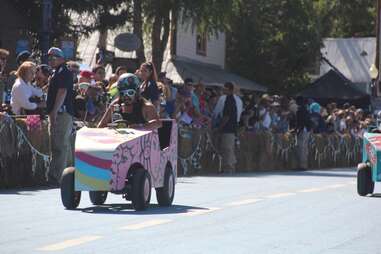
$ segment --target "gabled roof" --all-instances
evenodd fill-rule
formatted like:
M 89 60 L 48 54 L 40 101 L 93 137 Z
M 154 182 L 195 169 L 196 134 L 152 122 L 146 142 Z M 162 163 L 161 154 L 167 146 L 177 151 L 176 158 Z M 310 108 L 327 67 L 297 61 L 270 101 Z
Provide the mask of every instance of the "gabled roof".
M 354 100 L 360 99 L 365 97 L 369 97 L 369 95 L 353 87 L 354 84 L 348 79 L 336 70 L 331 69 L 325 74 L 312 83 L 312 84 L 300 93 L 298 94 L 306 98 L 326 99 Z
M 326 58 L 344 75 L 350 80 L 355 83 L 370 83 L 371 79 L 369 72 L 370 66 L 374 63 L 376 54 L 376 38 L 328 38 L 324 40 L 324 46 L 321 50 L 322 56 Z M 322 61 L 320 68 L 320 76 L 330 71 L 331 67 L 326 63 Z
M 178 59 L 174 60 L 170 60 L 166 63 L 163 64 L 162 70 L 166 72 L 168 78 L 172 79 L 175 84 L 183 84 L 186 78 L 192 78 L 196 82 L 201 82 L 207 86 L 223 86 L 227 82 L 232 82 L 236 84 L 239 88 L 249 90 L 255 91 L 266 92 L 267 88 L 253 81 L 247 79 L 235 74 L 228 72 L 217 66 L 183 59 Z

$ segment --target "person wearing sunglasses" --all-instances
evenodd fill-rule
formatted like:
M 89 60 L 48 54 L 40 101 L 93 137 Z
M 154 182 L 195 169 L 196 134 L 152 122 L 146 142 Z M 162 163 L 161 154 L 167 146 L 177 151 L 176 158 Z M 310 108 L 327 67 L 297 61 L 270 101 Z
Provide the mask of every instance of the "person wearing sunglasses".
M 120 110 L 121 115 L 123 120 L 129 128 L 142 128 L 150 130 L 156 129 L 161 127 L 161 122 L 157 111 L 155 107 L 152 103 L 140 96 L 139 91 L 140 82 L 137 76 L 131 73 L 127 73 L 121 75 L 118 80 L 117 85 L 119 92 L 119 97 L 111 103 L 109 107 L 98 125 L 98 128 L 102 128 L 107 126 L 112 120 L 113 109 L 117 106 Z
M 51 162 L 49 172 L 49 181 L 51 185 L 55 185 L 59 183 L 63 171 L 69 164 L 69 157 L 72 151 L 70 140 L 72 131 L 74 110 L 73 105 L 74 98 L 73 87 L 73 73 L 68 68 L 65 62 L 64 52 L 59 48 L 51 47 L 48 52 L 48 61 L 50 66 L 54 71 L 49 82 L 47 98 L 47 107 L 46 111 L 49 116 L 49 130 L 51 149 Z

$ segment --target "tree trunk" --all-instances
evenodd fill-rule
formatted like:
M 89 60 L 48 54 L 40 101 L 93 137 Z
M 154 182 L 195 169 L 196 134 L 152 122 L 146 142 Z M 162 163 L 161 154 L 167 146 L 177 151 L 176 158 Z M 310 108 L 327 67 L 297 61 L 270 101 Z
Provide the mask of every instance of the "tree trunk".
M 168 41 L 170 30 L 170 16 L 171 8 L 163 8 L 161 1 L 157 0 L 155 3 L 155 12 L 152 31 L 151 37 L 152 41 L 152 60 L 156 68 L 157 72 L 161 71 L 162 64 L 163 62 L 164 54 Z
M 142 25 L 143 27 L 142 12 L 142 1 L 140 0 L 134 0 L 133 6 L 133 32 L 141 41 L 141 46 L 140 48 L 136 50 L 136 53 L 139 63 L 140 64 L 146 61 L 145 52 L 144 42 L 143 37 L 143 30 Z
M 164 18 L 163 16 L 163 33 L 161 41 L 161 47 L 162 55 L 164 56 L 165 51 L 167 47 L 169 37 L 170 33 L 170 11 L 168 11 L 165 14 Z

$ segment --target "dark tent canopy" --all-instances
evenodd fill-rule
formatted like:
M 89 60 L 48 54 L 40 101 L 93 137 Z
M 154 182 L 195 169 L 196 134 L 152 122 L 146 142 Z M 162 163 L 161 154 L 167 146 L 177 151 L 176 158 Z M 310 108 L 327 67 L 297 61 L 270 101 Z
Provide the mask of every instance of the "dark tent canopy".
M 346 78 L 340 73 L 337 71 L 332 69 L 324 75 L 316 80 L 311 85 L 297 95 L 306 98 L 310 98 L 323 105 L 333 102 L 337 103 L 339 105 L 346 103 L 348 103 L 357 107 L 365 108 L 370 105 L 370 96 L 366 93 L 355 88 L 352 82 Z

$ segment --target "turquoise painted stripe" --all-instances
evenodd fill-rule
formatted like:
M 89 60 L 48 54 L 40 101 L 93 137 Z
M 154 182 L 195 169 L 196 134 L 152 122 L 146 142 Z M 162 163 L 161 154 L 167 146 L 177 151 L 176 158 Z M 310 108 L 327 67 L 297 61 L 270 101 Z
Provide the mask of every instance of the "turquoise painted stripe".
M 95 178 L 101 180 L 107 181 L 111 179 L 112 178 L 112 174 L 111 170 L 100 169 L 100 168 L 90 165 L 76 158 L 75 162 L 75 166 L 77 170 L 81 172 L 81 173 L 90 177 Z
M 94 189 L 82 183 L 78 180 L 75 180 L 75 190 L 78 191 L 90 191 Z

